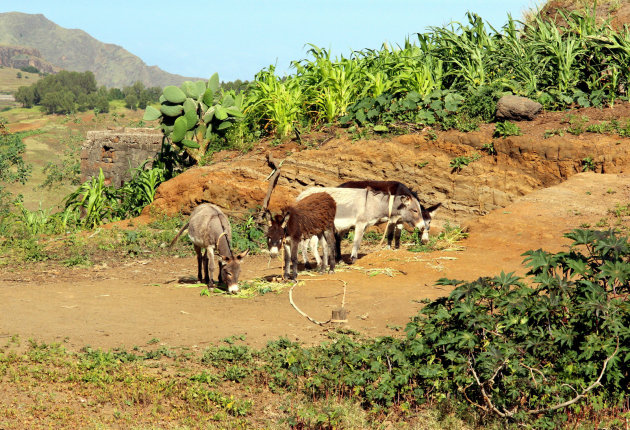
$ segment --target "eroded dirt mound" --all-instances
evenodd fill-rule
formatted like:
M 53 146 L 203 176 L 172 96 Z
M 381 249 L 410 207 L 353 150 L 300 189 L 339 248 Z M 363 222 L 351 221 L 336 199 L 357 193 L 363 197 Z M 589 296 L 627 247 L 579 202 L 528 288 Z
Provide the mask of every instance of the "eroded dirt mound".
M 567 131 L 579 118 L 588 117 L 588 122 L 595 124 L 614 119 L 621 122 L 630 116 L 630 104 L 622 103 L 610 109 L 574 109 L 569 117 L 562 112 L 544 113 L 531 122 L 518 122 L 523 135 L 493 138 L 494 124 L 483 125 L 478 132 L 464 133 L 454 131 L 438 132 L 435 140 L 428 133 L 351 141 L 343 134 L 315 148 L 302 149 L 292 142 L 277 148 L 264 147 L 247 154 L 221 153 L 215 155 L 216 164 L 190 170 L 160 186 L 153 204 L 145 208 L 144 214 L 159 213 L 188 213 L 199 203 L 212 202 L 232 213 L 254 208 L 262 203 L 268 187 L 266 179 L 270 171 L 264 158 L 268 150 L 279 160 L 284 159 L 282 175 L 272 196 L 271 207 L 276 209 L 290 202 L 306 186 L 335 186 L 345 181 L 362 179 L 399 180 L 418 192 L 422 203 L 428 205 L 441 201 L 444 207 L 440 218 L 460 224 L 499 207 L 504 207 L 516 198 L 538 189 L 557 184 L 583 170 L 585 158 L 591 160 L 591 168 L 600 173 L 623 173 L 630 169 L 630 139 L 608 134 L 586 133 L 575 135 Z M 469 163 L 454 170 L 453 164 L 457 157 L 468 157 Z M 496 153 L 488 154 L 488 147 L 493 147 Z M 587 122 L 579 125 L 586 128 Z
M 595 16 L 599 23 L 609 21 L 611 26 L 620 31 L 626 24 L 630 24 L 630 2 L 627 0 L 600 0 L 597 2 L 590 0 L 583 0 L 579 1 L 571 0 L 553 0 L 547 2 L 541 10 L 541 15 L 544 19 L 554 21 L 561 25 L 567 24 L 562 14 L 577 12 L 590 16 L 595 9 Z
M 185 258 L 123 260 L 117 266 L 52 270 L 43 263 L 29 267 L 0 269 L 0 337 L 18 336 L 50 342 L 57 341 L 74 350 L 87 345 L 103 348 L 143 346 L 158 339 L 160 343 L 175 347 L 205 347 L 233 335 L 245 335 L 248 344 L 259 347 L 281 336 L 311 345 L 327 339 L 327 332 L 336 326 L 317 326 L 299 314 L 289 303 L 289 284 L 278 294 L 270 293 L 250 299 L 242 299 L 219 295 L 201 297 L 199 288 L 190 288 L 196 276 L 196 262 L 193 256 Z M 562 250 L 570 243 L 562 234 L 581 226 L 630 227 L 630 217 L 627 211 L 614 211 L 617 206 L 630 204 L 630 176 L 581 173 L 559 185 L 534 192 L 471 222 L 469 238 L 462 243 L 464 251 L 415 253 L 404 250 L 394 251 L 363 245 L 359 259 L 354 266 L 340 266 L 335 274 L 322 276 L 302 272 L 298 278 L 302 282 L 293 290 L 293 299 L 298 307 L 316 320 L 324 321 L 344 302 L 349 315 L 346 327 L 370 336 L 396 334 L 420 308 L 419 300 L 447 295 L 449 290 L 434 283 L 441 277 L 467 280 L 496 275 L 502 271 L 524 273 L 522 253 L 530 249 Z M 282 274 L 281 262 L 261 255 L 245 258 L 241 281 Z M 344 254 L 348 253 L 349 244 L 344 243 Z

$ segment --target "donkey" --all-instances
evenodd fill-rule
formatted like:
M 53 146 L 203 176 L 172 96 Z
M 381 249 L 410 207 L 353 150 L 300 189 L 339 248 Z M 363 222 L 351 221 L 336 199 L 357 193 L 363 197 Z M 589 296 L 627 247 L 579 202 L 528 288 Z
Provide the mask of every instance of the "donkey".
M 380 243 L 381 246 L 385 237 L 387 237 L 388 247 L 392 247 L 392 239 L 394 239 L 394 249 L 400 248 L 400 239 L 403 227 L 403 223 L 399 217 L 392 217 L 393 208 L 393 204 L 395 196 L 406 196 L 419 201 L 416 193 L 401 182 L 393 181 L 361 180 L 363 181 L 349 181 L 338 185 L 338 188 L 347 188 L 370 189 L 376 192 L 387 194 L 389 198 L 387 223 L 383 237 Z M 426 244 L 429 239 L 429 232 L 432 215 L 438 207 L 442 204 L 440 203 L 425 209 L 421 204 L 423 222 L 422 233 L 421 241 Z
M 248 254 L 248 250 L 234 256 L 231 247 L 231 227 L 228 219 L 218 206 L 209 203 L 205 203 L 196 207 L 192 212 L 188 222 L 181 229 L 172 241 L 170 246 L 174 245 L 184 230 L 188 228 L 188 235 L 193 244 L 197 255 L 198 273 L 198 280 L 210 286 L 214 283 L 212 277 L 215 266 L 214 261 L 214 252 L 216 248 L 219 255 L 219 268 L 218 283 L 226 283 L 229 293 L 235 293 L 239 291 L 238 282 L 242 259 Z
M 298 247 L 301 241 L 312 236 L 318 237 L 324 243 L 324 258 L 320 265 L 320 273 L 324 273 L 328 263 L 330 273 L 334 273 L 335 263 L 335 229 L 334 224 L 336 209 L 335 200 L 329 195 L 325 193 L 314 193 L 284 209 L 282 213 L 274 216 L 270 215 L 269 227 L 267 233 L 268 248 L 272 257 L 276 256 L 281 245 L 284 245 L 284 279 L 296 280 L 297 274 L 297 261 Z
M 340 234 L 354 228 L 355 234 L 352 251 L 350 256 L 351 262 L 355 262 L 358 257 L 358 250 L 366 227 L 388 221 L 398 224 L 405 223 L 423 230 L 422 241 L 426 243 L 429 237 L 429 230 L 433 214 L 440 207 L 440 203 L 425 209 L 420 203 L 417 197 L 413 192 L 389 195 L 383 192 L 378 192 L 368 186 L 364 188 L 352 188 L 314 187 L 305 189 L 296 199 L 300 200 L 314 193 L 324 192 L 330 194 L 337 204 L 337 209 L 334 222 L 336 230 Z M 340 248 L 337 240 L 336 254 L 340 257 Z M 314 254 L 316 251 L 315 239 L 311 243 Z

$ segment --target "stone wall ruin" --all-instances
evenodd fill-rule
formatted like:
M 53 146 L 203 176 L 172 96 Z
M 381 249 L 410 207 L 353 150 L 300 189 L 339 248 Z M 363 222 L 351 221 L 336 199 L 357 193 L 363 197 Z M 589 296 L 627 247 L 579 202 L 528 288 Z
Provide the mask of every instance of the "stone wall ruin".
M 130 170 L 139 166 L 148 159 L 152 159 L 160 152 L 163 133 L 159 130 L 148 128 L 127 128 L 123 127 L 118 129 L 87 131 L 86 141 L 82 144 L 81 157 L 81 182 L 87 181 L 99 175 L 99 169 L 103 170 L 106 185 L 112 185 L 119 187 L 131 178 Z M 146 165 L 151 168 L 151 161 Z

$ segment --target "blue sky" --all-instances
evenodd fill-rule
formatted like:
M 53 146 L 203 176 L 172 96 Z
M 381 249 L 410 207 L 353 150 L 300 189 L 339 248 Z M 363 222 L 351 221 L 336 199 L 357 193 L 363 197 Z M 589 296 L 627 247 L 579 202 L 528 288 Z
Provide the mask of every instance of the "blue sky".
M 273 64 L 278 74 L 293 73 L 289 66 L 291 61 L 306 58 L 309 43 L 328 49 L 333 56 L 348 55 L 354 50 L 379 49 L 385 41 L 392 46 L 404 43 L 405 37 L 415 40 L 415 33 L 424 32 L 431 26 L 443 26 L 452 21 L 464 21 L 466 11 L 475 12 L 496 27 L 501 27 L 506 21 L 509 12 L 515 19 L 521 19 L 524 11 L 535 8 L 537 3 L 532 0 L 487 0 L 475 1 L 453 0 L 358 0 L 280 1 L 264 0 L 190 1 L 184 2 L 155 0 L 151 2 L 128 0 L 124 1 L 64 0 L 23 0 L 17 3 L 4 0 L 0 4 L 0 12 L 17 11 L 27 13 L 40 13 L 62 27 L 83 30 L 102 42 L 117 44 L 139 57 L 149 65 L 156 65 L 168 72 L 192 77 L 207 78 L 217 71 L 222 81 L 251 80 L 259 70 Z

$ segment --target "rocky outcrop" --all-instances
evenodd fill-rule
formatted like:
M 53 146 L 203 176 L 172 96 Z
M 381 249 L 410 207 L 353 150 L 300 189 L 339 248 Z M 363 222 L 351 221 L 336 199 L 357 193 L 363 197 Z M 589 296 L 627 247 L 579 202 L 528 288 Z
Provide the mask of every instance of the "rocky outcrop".
M 0 65 L 19 69 L 29 66 L 33 66 L 43 73 L 57 73 L 60 69 L 45 60 L 41 58 L 41 54 L 37 49 L 31 48 L 12 46 L 0 46 Z
M 440 211 L 440 221 L 449 220 L 459 224 L 497 208 L 504 207 L 518 197 L 538 189 L 557 184 L 583 170 L 583 158 L 590 157 L 596 172 L 619 173 L 630 170 L 630 139 L 602 135 L 595 140 L 585 140 L 577 136 L 558 136 L 543 140 L 526 136 L 492 139 L 492 130 L 469 133 L 453 132 L 442 133 L 434 142 L 419 134 L 383 139 L 350 142 L 346 139 L 333 139 L 317 149 L 309 149 L 287 154 L 287 148 L 278 147 L 272 150 L 276 160 L 284 159 L 281 176 L 269 206 L 276 209 L 289 202 L 304 188 L 310 186 L 335 186 L 347 180 L 366 179 L 399 180 L 418 192 L 421 202 L 426 205 L 442 202 L 444 209 Z M 244 211 L 254 209 L 263 201 L 267 188 L 266 178 L 270 173 L 263 151 L 230 158 L 209 166 L 194 168 L 163 184 L 158 188 L 154 203 L 146 208 L 144 213 L 189 213 L 198 203 L 211 202 L 232 211 Z M 453 169 L 451 163 L 458 157 L 467 157 L 470 161 L 459 170 Z M 492 144 L 497 154 L 490 155 L 483 150 Z

